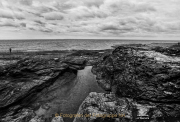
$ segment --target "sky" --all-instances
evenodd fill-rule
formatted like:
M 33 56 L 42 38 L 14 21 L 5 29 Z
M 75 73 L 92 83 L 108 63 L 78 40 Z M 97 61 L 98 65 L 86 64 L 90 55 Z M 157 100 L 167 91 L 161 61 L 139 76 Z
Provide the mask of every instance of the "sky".
M 0 39 L 46 39 L 50 38 L 55 39 L 62 38 L 105 38 L 124 39 L 122 38 L 137 39 L 141 38 L 144 39 L 176 39 L 180 40 L 180 0 L 0 0 Z

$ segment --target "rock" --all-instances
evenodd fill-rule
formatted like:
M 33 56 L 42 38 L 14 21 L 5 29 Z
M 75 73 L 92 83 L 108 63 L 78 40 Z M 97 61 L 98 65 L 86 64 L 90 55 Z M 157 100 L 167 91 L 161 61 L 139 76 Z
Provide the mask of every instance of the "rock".
M 59 74 L 59 73 L 49 70 L 45 71 L 47 70 L 42 71 L 42 69 L 38 69 L 40 70 L 38 71 L 32 67 L 32 69 L 28 70 L 30 66 L 34 64 L 32 60 L 27 61 L 23 61 L 28 63 L 25 64 L 24 62 L 23 64 L 20 62 L 15 65 L 17 66 L 13 66 L 6 69 L 6 73 L 2 76 L 0 78 L 1 82 L 0 83 L 0 88 L 2 92 L 1 91 L 0 106 L 1 110 L 4 108 L 9 106 L 14 103 L 19 101 L 20 102 L 23 98 L 28 96 L 31 93 L 28 91 L 33 91 L 37 89 L 43 89 L 46 85 L 51 83 Z M 47 66 L 42 67 L 47 69 L 49 67 L 47 64 Z M 48 79 L 46 78 L 41 79 L 43 78 L 41 77 L 48 77 Z M 27 71 L 24 71 L 25 67 Z M 36 65 L 38 62 L 37 60 Z M 35 65 L 37 66 L 36 68 L 39 66 Z M 33 64 L 28 64 L 31 63 Z M 22 69 L 23 69 L 23 71 L 21 70 Z M 37 72 L 32 72 L 35 71 Z M 39 65 L 41 65 L 40 63 Z M 38 72 L 40 73 L 37 73 Z M 53 75 L 50 75 L 51 74 Z
M 84 68 L 86 64 L 86 60 L 75 58 L 71 58 L 63 62 L 66 63 L 67 63 L 70 68 L 76 70 L 80 70 L 84 69 Z
M 21 110 L 16 114 L 15 115 L 11 114 L 14 112 L 10 111 L 7 115 L 9 116 L 6 116 L 2 118 L 3 117 L 0 118 L 1 122 L 29 122 L 31 119 L 32 118 L 36 115 L 33 113 L 33 110 L 27 109 L 23 109 Z M 39 122 L 37 121 L 30 121 L 33 122 Z M 36 120 L 38 119 L 34 119 L 32 120 Z
M 163 54 L 152 49 L 147 46 L 142 45 L 135 46 L 137 45 L 125 45 L 118 47 L 113 51 L 111 55 L 107 56 L 97 64 L 93 66 L 92 72 L 96 75 L 97 81 L 101 87 L 108 91 L 114 91 L 117 96 L 130 98 L 142 103 L 151 102 L 160 107 L 165 110 L 157 113 L 163 113 L 164 118 L 166 114 L 170 118 L 180 117 L 180 77 L 180 58 L 168 55 Z M 172 109 L 176 106 L 176 110 Z
M 65 63 L 70 64 L 81 65 L 85 65 L 86 61 L 81 59 L 82 58 L 78 59 L 80 58 L 71 58 L 67 60 L 66 59 Z
M 179 58 L 180 54 L 180 46 L 177 42 L 177 44 L 173 44 L 169 46 L 164 47 L 158 46 L 153 47 L 153 51 L 154 49 L 157 53 L 158 52 L 171 56 L 178 56 Z
M 28 59 L 24 59 L 19 61 L 15 64 L 9 65 L 3 68 L 0 73 L 0 121 L 5 122 L 10 121 L 8 122 L 29 122 L 33 117 L 34 116 L 28 117 L 33 114 L 32 107 L 31 107 L 40 96 L 41 92 L 42 91 L 48 87 L 49 87 L 60 77 L 66 78 L 68 76 L 63 76 L 63 74 L 67 73 L 69 78 L 74 77 L 75 77 L 78 69 L 82 69 L 86 66 L 83 64 L 77 64 L 79 65 L 59 62 L 54 61 L 56 60 L 39 59 L 35 59 L 32 58 Z M 39 117 L 35 117 L 37 118 L 31 121 L 35 121 L 39 122 L 44 122 L 45 120 Z M 26 115 L 22 110 L 26 108 L 26 110 L 31 112 L 26 112 L 25 111 Z M 44 109 L 49 109 L 49 106 L 44 106 L 43 105 Z M 28 120 L 24 121 L 24 118 L 28 118 Z M 62 81 L 64 82 L 67 80 L 63 81 L 63 78 Z M 56 120 L 59 121 L 59 119 Z
M 64 122 L 62 117 L 58 116 L 59 117 L 55 117 L 51 119 L 46 119 L 42 117 L 35 116 L 29 121 L 27 122 L 47 122 L 45 121 L 50 122 Z
M 51 69 L 42 69 L 44 70 L 40 70 L 34 73 L 38 74 L 37 75 L 49 74 L 51 71 L 52 73 Z
M 75 62 L 79 64 L 79 63 L 83 63 L 84 60 L 86 64 L 86 65 L 91 66 L 97 63 L 102 56 L 103 58 L 105 54 L 106 55 L 112 52 L 112 49 L 108 49 L 104 50 L 77 50 L 73 52 L 75 53 L 70 54 L 67 58 L 66 56 L 66 61 L 68 62 L 72 62 L 76 63 Z
M 141 104 L 139 104 L 131 99 L 125 98 L 119 98 L 117 97 L 113 94 L 95 93 L 90 93 L 89 95 L 84 101 L 81 105 L 78 112 L 79 115 L 83 114 L 83 117 L 76 117 L 74 121 L 72 122 L 97 122 L 95 121 L 102 122 L 107 122 L 105 121 L 112 122 L 121 122 L 121 120 L 125 120 L 129 122 L 132 121 L 138 120 L 138 117 L 146 117 L 150 119 L 150 117 L 153 116 L 149 114 L 158 111 L 158 110 L 153 104 L 149 106 Z M 158 119 L 156 117 L 152 119 L 154 120 L 154 121 Z
M 51 122 L 64 122 L 62 118 L 63 117 L 58 116 L 58 117 L 53 118 Z
M 55 63 L 56 62 L 59 62 L 59 58 L 54 58 Z
M 149 121 L 150 120 L 151 122 L 164 121 L 175 120 L 175 121 L 172 122 L 178 122 L 179 118 L 174 119 L 172 118 L 168 118 L 166 114 L 162 108 L 158 105 L 154 103 L 150 102 L 147 104 L 143 104 L 139 103 L 132 99 L 128 98 L 120 98 L 113 94 L 95 93 L 91 92 L 93 93 L 90 93 L 81 105 L 79 109 L 77 114 L 80 115 L 84 115 L 81 117 L 76 117 L 73 122 L 120 122 L 132 122 L 139 121 L 142 119 Z

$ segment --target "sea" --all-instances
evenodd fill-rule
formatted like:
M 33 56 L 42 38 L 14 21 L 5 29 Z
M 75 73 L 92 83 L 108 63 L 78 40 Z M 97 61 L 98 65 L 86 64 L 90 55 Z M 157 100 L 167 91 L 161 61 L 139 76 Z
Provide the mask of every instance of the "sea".
M 15 52 L 28 52 L 45 51 L 49 51 L 68 50 L 96 50 L 107 49 L 112 48 L 112 46 L 124 44 L 141 44 L 160 43 L 173 43 L 180 42 L 177 40 L 129 40 L 125 39 L 127 40 L 103 39 L 36 39 L 38 40 L 32 39 L 34 40 L 0 40 L 0 52 L 8 52 L 10 47 Z

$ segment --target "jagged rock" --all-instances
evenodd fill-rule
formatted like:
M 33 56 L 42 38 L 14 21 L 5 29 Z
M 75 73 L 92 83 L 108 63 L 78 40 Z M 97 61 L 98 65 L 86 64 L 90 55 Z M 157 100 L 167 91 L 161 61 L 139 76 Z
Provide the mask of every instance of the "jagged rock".
M 83 68 L 86 66 L 83 64 L 77 64 L 75 63 L 71 64 L 60 62 L 54 61 L 56 60 L 39 59 L 35 59 L 31 58 L 32 59 L 25 59 L 21 60 L 15 64 L 9 65 L 2 69 L 0 73 L 0 121 L 5 122 L 9 121 L 10 122 L 29 122 L 29 120 L 34 117 L 27 117 L 33 113 L 28 111 L 32 110 L 28 107 L 39 97 L 38 95 L 42 90 L 50 86 L 51 85 L 60 77 L 65 73 L 69 73 L 70 78 L 72 73 L 73 74 L 72 76 L 76 75 L 78 69 Z M 39 121 L 44 122 L 40 118 L 36 119 L 37 122 Z M 25 113 L 22 111 L 25 107 L 27 110 Z M 29 118 L 29 119 L 25 121 L 24 118 Z M 59 119 L 56 120 L 59 121 Z
M 53 81 L 53 79 L 59 76 L 60 72 L 58 72 L 51 70 L 43 70 L 42 72 L 42 68 L 41 69 L 40 67 L 38 72 L 36 68 L 43 63 L 47 65 L 45 65 L 42 67 L 47 69 L 48 69 L 50 65 L 49 65 L 44 62 L 42 60 L 40 65 L 40 61 L 36 61 L 36 67 L 31 67 L 31 65 L 35 65 L 34 64 L 32 60 L 26 61 L 28 60 L 25 60 L 22 65 L 22 62 L 20 62 L 13 66 L 8 67 L 5 71 L 6 71 L 0 78 L 1 82 L 0 83 L 1 94 L 0 103 L 0 109 L 7 107 L 14 103 L 19 101 L 20 102 L 24 97 L 28 97 L 29 94 L 30 96 L 30 90 L 31 92 L 37 89 L 43 89 L 45 86 Z M 51 62 L 50 62 L 48 63 L 53 63 Z
M 84 69 L 84 67 L 86 64 L 86 60 L 77 58 L 71 58 L 65 61 L 64 62 L 68 64 L 68 66 L 72 69 L 76 69 L 80 70 Z
M 150 101 L 157 104 L 160 104 L 161 108 L 165 110 L 162 112 L 171 118 L 180 117 L 180 110 L 179 106 L 180 100 L 180 58 L 178 57 L 166 55 L 156 51 L 143 45 L 139 46 L 134 45 L 128 46 L 124 45 L 118 47 L 113 51 L 111 55 L 107 56 L 96 65 L 93 67 L 92 72 L 97 76 L 97 81 L 105 90 L 109 91 L 113 91 L 120 97 L 125 97 L 132 98 L 138 101 L 142 102 L 148 102 Z M 173 108 L 176 107 L 176 110 Z
M 62 117 L 58 116 L 59 117 L 55 117 L 50 120 L 48 120 L 42 117 L 35 116 L 30 120 L 26 122 L 47 122 L 45 121 L 52 122 L 64 122 Z
M 168 118 L 163 109 L 156 104 L 151 102 L 144 104 L 139 103 L 132 99 L 128 98 L 123 98 L 125 97 L 120 98 L 113 94 L 95 93 L 93 92 L 89 94 L 89 95 L 84 101 L 81 105 L 79 109 L 77 114 L 83 116 L 79 117 L 76 117 L 73 122 L 135 122 L 140 121 L 143 119 L 144 122 L 153 122 L 164 121 L 168 121 L 172 120 L 173 122 L 177 122 L 180 120 L 177 118 Z M 178 107 L 180 107 L 179 104 Z
M 62 118 L 63 117 L 58 116 L 58 117 L 53 118 L 51 122 L 64 122 Z
M 9 111 L 6 115 L 6 116 L 0 119 L 1 121 L 2 122 L 29 122 L 31 119 L 32 118 L 36 115 L 33 113 L 33 110 L 27 109 L 23 109 L 21 110 L 16 114 L 15 115 L 11 114 L 14 112 L 13 111 Z M 37 122 L 36 120 L 35 122 Z
M 68 64 L 72 64 L 81 65 L 85 65 L 86 61 L 78 58 L 71 58 L 69 59 L 65 60 L 67 61 L 63 61 Z

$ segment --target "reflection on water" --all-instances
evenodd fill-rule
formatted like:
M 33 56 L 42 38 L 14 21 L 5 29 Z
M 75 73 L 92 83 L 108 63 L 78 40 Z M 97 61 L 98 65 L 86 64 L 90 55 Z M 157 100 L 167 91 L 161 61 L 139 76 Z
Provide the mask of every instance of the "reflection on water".
M 38 110 L 36 112 L 37 115 L 45 115 L 45 117 L 52 116 L 50 115 L 58 113 L 69 114 L 76 114 L 78 110 L 79 107 L 83 101 L 88 95 L 91 92 L 104 92 L 98 85 L 95 79 L 95 77 L 91 72 L 91 70 L 92 66 L 88 66 L 83 70 L 78 71 L 77 77 L 73 77 L 69 76 L 68 79 L 64 79 L 67 81 L 63 84 L 62 84 L 62 79 L 59 79 L 61 82 L 57 82 L 48 90 L 46 96 L 40 100 L 45 101 L 46 101 L 46 107 L 43 108 L 43 106 Z M 65 122 L 72 122 L 74 118 L 63 118 Z M 50 109 L 46 110 L 43 109 L 48 107 L 49 105 Z

